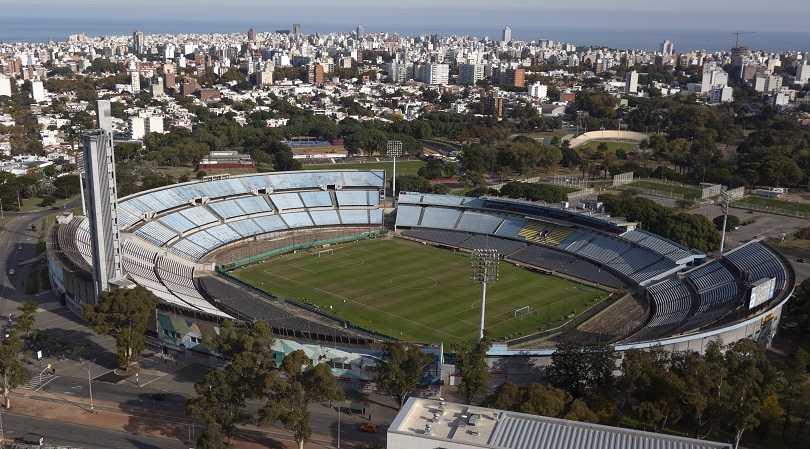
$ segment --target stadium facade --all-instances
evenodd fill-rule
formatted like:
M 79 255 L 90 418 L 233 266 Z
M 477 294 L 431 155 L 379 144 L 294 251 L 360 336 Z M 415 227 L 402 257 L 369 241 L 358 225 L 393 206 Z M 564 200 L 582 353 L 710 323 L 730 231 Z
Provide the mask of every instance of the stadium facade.
M 616 321 L 610 342 L 620 349 L 661 345 L 668 348 L 701 350 L 708 338 L 722 338 L 726 343 L 748 337 L 768 345 L 776 332 L 784 304 L 792 294 L 796 277 L 789 262 L 767 243 L 755 241 L 727 252 L 722 259 L 707 261 L 706 255 L 635 227 L 634 223 L 576 208 L 488 197 L 475 198 L 407 193 L 400 193 L 397 211 L 386 211 L 381 201 L 385 186 L 385 171 L 329 170 L 248 175 L 184 183 L 143 192 L 118 200 L 116 214 L 120 231 L 121 265 L 128 280 L 155 293 L 162 300 L 151 326 L 152 344 L 193 361 L 213 364 L 211 357 L 200 344 L 203 334 L 214 334 L 219 323 L 226 319 L 267 322 L 279 338 L 360 348 L 365 353 L 390 337 L 372 332 L 302 304 L 280 300 L 222 275 L 221 271 L 289 252 L 383 235 L 394 224 L 385 220 L 395 214 L 395 224 L 403 237 L 462 250 L 489 248 L 497 250 L 503 260 L 541 272 L 604 288 L 629 292 L 645 302 L 634 323 Z M 87 218 L 63 215 L 49 231 L 47 240 L 52 284 L 62 300 L 78 313 L 98 297 L 92 286 L 93 247 L 95 238 Z M 490 352 L 493 367 L 508 357 L 533 359 L 531 366 L 546 364 L 553 349 L 511 349 L 510 343 L 496 344 Z

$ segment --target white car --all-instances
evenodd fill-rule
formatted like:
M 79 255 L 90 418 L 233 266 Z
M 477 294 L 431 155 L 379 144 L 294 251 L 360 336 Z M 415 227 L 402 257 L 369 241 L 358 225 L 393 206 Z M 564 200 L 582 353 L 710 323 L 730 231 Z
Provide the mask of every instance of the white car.
M 11 268 L 12 269 L 9 269 L 8 273 L 10 276 L 15 274 L 15 269 Z

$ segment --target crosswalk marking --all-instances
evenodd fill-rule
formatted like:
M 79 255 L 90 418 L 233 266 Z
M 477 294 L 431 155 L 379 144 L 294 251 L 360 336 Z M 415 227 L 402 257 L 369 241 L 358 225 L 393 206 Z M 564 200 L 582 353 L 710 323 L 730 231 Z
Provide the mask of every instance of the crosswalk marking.
M 39 390 L 41 387 L 46 385 L 58 377 L 58 376 L 48 373 L 44 373 L 41 377 L 41 382 L 39 374 L 34 374 L 31 380 L 22 386 L 22 388 L 33 390 Z

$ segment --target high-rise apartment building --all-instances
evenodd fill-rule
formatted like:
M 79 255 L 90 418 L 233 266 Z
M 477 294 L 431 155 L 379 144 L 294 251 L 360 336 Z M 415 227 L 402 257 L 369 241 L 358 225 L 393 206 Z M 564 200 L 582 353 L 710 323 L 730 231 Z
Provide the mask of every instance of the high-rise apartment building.
M 530 97 L 541 99 L 547 98 L 548 92 L 548 86 L 544 85 L 539 82 L 535 82 L 529 86 L 528 92 Z
M 782 77 L 777 75 L 768 75 L 763 73 L 759 73 L 754 79 L 754 89 L 759 92 L 774 92 L 779 90 L 782 86 Z
M 469 85 L 475 85 L 480 80 L 484 79 L 484 66 L 481 64 L 459 64 L 459 69 L 458 84 Z
M 133 40 L 132 49 L 133 53 L 143 53 L 143 47 L 145 46 L 144 35 L 138 28 L 133 33 Z
M 4 75 L 0 74 L 0 97 L 5 96 L 11 96 L 12 94 L 11 86 L 11 82 L 10 78 Z
M 364 28 L 362 25 L 358 25 L 356 29 L 356 37 L 359 39 L 364 37 Z
M 265 64 L 264 68 L 256 73 L 256 82 L 257 86 L 264 86 L 273 84 L 273 80 L 274 66 L 271 64 Z
M 494 115 L 498 117 L 501 117 L 503 113 L 503 109 L 505 102 L 504 98 L 499 96 L 492 95 L 483 98 L 482 102 L 487 113 Z
M 506 26 L 503 30 L 503 34 L 502 39 L 503 42 L 508 43 L 512 41 L 512 32 L 510 28 Z
M 39 80 L 31 81 L 31 85 L 32 99 L 37 103 L 44 102 L 45 98 L 43 82 Z
M 386 64 L 386 70 L 388 74 L 388 81 L 394 83 L 405 83 L 408 79 L 408 68 L 406 64 L 402 62 L 392 62 Z
M 711 91 L 713 87 L 719 85 L 726 86 L 728 83 L 728 73 L 720 69 L 704 68 L 701 85 L 701 93 L 707 93 Z
M 131 78 L 130 86 L 132 94 L 136 94 L 140 92 L 141 88 L 140 81 L 140 72 L 137 70 L 130 70 L 130 74 Z
M 810 79 L 810 63 L 804 60 L 803 64 L 801 61 L 797 66 L 796 75 L 796 82 L 802 84 L 807 83 Z
M 111 282 L 123 276 L 120 248 L 120 238 L 117 213 L 117 189 L 112 134 L 102 129 L 87 132 L 82 136 L 86 182 L 86 194 L 91 237 L 92 261 L 95 294 L 97 298 L 104 292 L 109 291 Z
M 438 64 L 432 63 L 425 65 L 424 80 L 425 83 L 431 85 L 441 85 L 449 83 L 449 64 Z
M 292 34 L 297 35 L 302 34 L 302 28 L 301 24 L 293 24 L 293 27 Z
M 312 84 L 319 84 L 324 82 L 324 66 L 318 63 L 308 65 L 308 72 L 307 81 Z
M 503 70 L 499 72 L 499 84 L 503 86 L 523 87 L 525 83 L 525 69 L 516 69 L 508 68 L 510 69 Z
M 251 27 L 248 31 L 248 39 L 250 42 L 254 42 L 256 39 L 256 33 L 254 29 L 252 28 Z
M 625 93 L 638 93 L 638 73 L 634 70 L 626 73 L 625 78 Z
M 674 53 L 674 44 L 669 41 L 670 40 L 665 40 L 664 42 L 660 44 L 660 51 L 662 55 L 670 55 Z

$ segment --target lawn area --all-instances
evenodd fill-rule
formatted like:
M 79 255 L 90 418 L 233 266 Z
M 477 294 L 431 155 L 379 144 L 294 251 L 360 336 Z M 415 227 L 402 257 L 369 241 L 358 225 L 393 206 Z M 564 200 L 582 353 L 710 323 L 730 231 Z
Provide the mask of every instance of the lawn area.
M 630 183 L 629 186 L 643 189 L 658 190 L 656 191 L 670 192 L 683 195 L 685 199 L 697 199 L 701 198 L 701 190 L 695 187 L 673 182 L 669 182 L 650 178 Z
M 627 152 L 638 151 L 638 142 L 634 141 L 622 141 L 610 140 L 604 139 L 606 140 L 592 140 L 576 148 L 585 149 L 589 149 L 592 151 L 596 151 L 600 143 L 605 142 L 608 147 L 608 151 L 615 153 L 616 149 L 621 149 Z
M 386 175 L 389 179 L 392 172 L 392 162 L 371 162 L 369 163 L 341 163 L 331 164 L 309 165 L 303 165 L 302 170 L 378 170 L 382 169 L 386 170 Z M 399 176 L 406 175 L 416 175 L 420 167 L 424 166 L 427 163 L 418 159 L 417 161 L 397 161 L 397 173 Z
M 233 276 L 277 296 L 316 305 L 323 311 L 362 327 L 409 341 L 450 343 L 456 337 L 471 342 L 477 340 L 480 311 L 481 285 L 469 281 L 470 260 L 467 254 L 454 252 L 402 239 L 379 239 L 334 246 L 332 254 L 318 256 L 318 252 L 291 254 L 232 272 Z M 562 318 L 575 310 L 580 312 L 600 298 L 606 296 L 606 292 L 555 277 L 539 274 L 501 262 L 498 282 L 488 286 L 486 326 L 494 339 L 529 334 L 547 328 L 549 313 L 552 326 L 559 325 Z M 526 306 L 533 307 L 533 313 L 522 319 L 515 317 L 515 310 Z
M 747 196 L 732 203 L 732 207 L 751 209 L 779 214 L 792 215 L 798 212 L 810 214 L 810 203 L 806 203 L 794 202 L 770 198 L 755 196 Z

